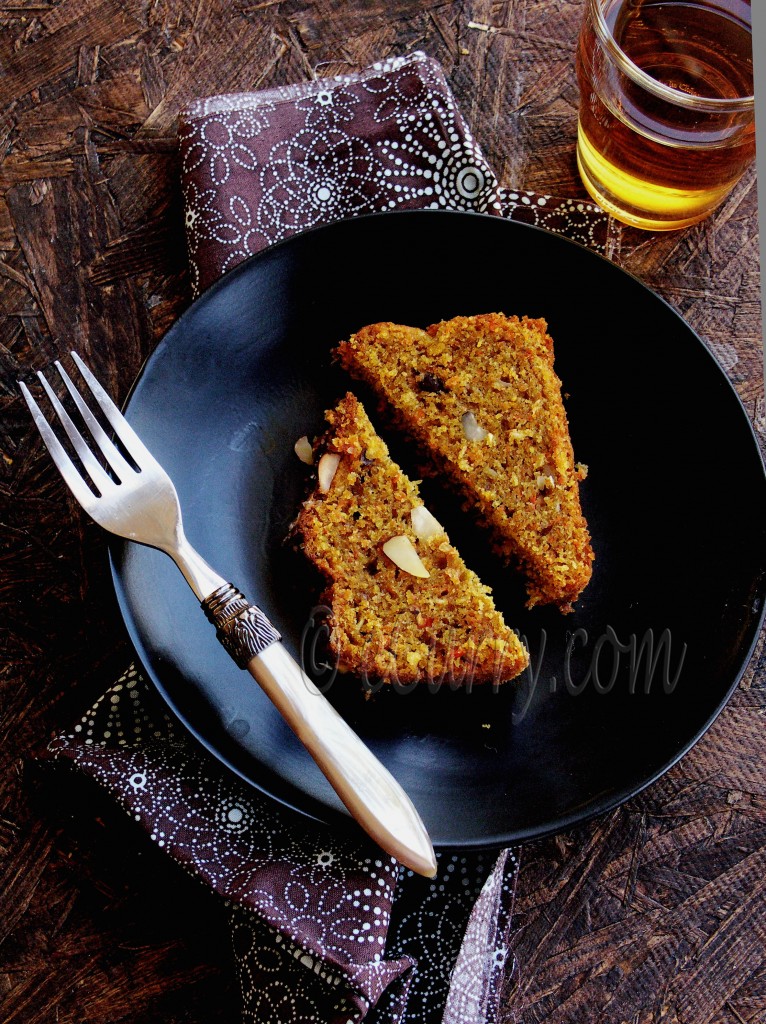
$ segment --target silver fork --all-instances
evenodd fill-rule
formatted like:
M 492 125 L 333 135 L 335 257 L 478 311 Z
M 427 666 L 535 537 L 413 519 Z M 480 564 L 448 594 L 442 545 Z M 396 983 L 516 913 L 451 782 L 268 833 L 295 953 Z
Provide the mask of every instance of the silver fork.
M 71 354 L 98 405 L 134 465 L 126 459 L 108 435 L 59 362 L 55 366 L 111 473 L 107 472 L 41 372 L 38 378 L 91 483 L 73 462 L 23 381 L 19 385 L 43 440 L 63 478 L 84 510 L 103 528 L 123 538 L 160 549 L 175 561 L 215 628 L 219 640 L 241 668 L 247 669 L 267 694 L 321 769 L 352 816 L 382 849 L 416 872 L 433 878 L 437 869 L 433 848 L 421 818 L 401 786 L 345 722 L 281 643 L 280 636 L 260 609 L 250 603 L 194 550 L 184 535 L 180 506 L 174 485 L 78 355 Z

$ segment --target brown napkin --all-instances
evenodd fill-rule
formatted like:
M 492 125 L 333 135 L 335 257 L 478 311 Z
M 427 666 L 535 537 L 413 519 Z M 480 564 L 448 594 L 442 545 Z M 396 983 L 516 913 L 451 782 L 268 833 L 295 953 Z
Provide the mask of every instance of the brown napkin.
M 242 995 L 244 1024 L 343 1024 L 364 1019 L 371 1024 L 429 1024 L 443 1013 L 444 1024 L 483 1024 L 496 1021 L 501 984 L 507 977 L 507 957 L 518 861 L 515 853 L 438 853 L 439 874 L 431 881 L 404 870 L 356 831 L 344 835 L 297 816 L 246 786 L 190 741 L 133 665 L 103 695 L 70 732 L 57 737 L 48 745 L 47 758 L 73 767 L 102 786 L 150 838 L 188 872 L 216 892 L 228 908 Z
M 229 906 L 246 1023 L 281 1021 L 285 1024 L 343 1024 L 364 1019 L 375 1024 L 489 1024 L 499 1018 L 501 984 L 509 975 L 508 952 L 518 859 L 515 852 L 439 855 L 439 874 L 433 882 L 401 870 L 362 837 L 344 837 L 291 814 L 241 783 L 191 743 L 164 711 L 155 694 L 132 666 L 70 732 L 51 742 L 49 757 L 73 765 L 102 784 L 160 847 L 223 898 Z M 437 63 L 420 53 L 385 61 L 359 73 L 257 93 L 213 97 L 193 104 L 181 116 L 182 185 L 192 281 L 195 295 L 251 254 L 307 228 L 357 214 L 412 208 L 471 210 L 520 220 L 556 231 L 603 252 L 608 218 L 592 204 L 501 187 L 472 137 Z
M 358 73 L 251 94 L 231 94 L 198 101 L 183 112 L 179 129 L 186 231 L 193 290 L 197 294 L 246 257 L 297 232 L 331 221 L 371 212 L 426 208 L 464 210 L 503 216 L 553 230 L 603 253 L 606 242 L 607 216 L 591 203 L 501 187 L 465 123 L 438 63 L 418 51 L 409 56 L 389 59 Z

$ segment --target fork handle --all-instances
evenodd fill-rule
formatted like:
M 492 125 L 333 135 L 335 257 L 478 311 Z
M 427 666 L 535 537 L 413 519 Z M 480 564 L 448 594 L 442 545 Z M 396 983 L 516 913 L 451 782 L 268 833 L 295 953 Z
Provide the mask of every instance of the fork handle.
M 401 786 L 343 719 L 283 645 L 277 641 L 251 659 L 247 667 L 312 756 L 352 816 L 383 850 L 414 871 L 427 877 L 435 877 L 437 867 L 432 844 L 419 814 Z
M 342 718 L 280 641 L 280 636 L 263 613 L 229 584 L 217 590 L 201 603 L 206 615 L 216 626 L 218 638 L 240 667 L 246 668 L 261 687 L 314 759 L 352 816 L 383 850 L 417 873 L 433 878 L 437 869 L 433 846 L 418 812 L 398 782 Z

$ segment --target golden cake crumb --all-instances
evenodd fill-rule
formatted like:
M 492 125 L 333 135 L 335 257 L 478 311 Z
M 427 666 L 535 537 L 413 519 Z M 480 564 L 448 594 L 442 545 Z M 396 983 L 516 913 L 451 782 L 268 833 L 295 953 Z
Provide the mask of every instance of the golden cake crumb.
M 587 524 L 580 507 L 579 484 L 588 470 L 575 462 L 561 392 L 561 383 L 554 370 L 553 343 L 544 320 L 493 313 L 455 318 L 421 329 L 386 322 L 366 326 L 338 346 L 336 353 L 342 367 L 373 390 L 388 421 L 415 441 L 426 461 L 424 471 L 452 484 L 490 532 L 495 550 L 506 560 L 518 563 L 526 574 L 529 607 L 552 602 L 567 612 L 591 578 L 593 555 Z
M 323 576 L 327 584 L 320 600 L 331 609 L 329 647 L 340 670 L 371 679 L 403 683 L 497 683 L 516 677 L 528 664 L 528 655 L 515 633 L 507 627 L 493 603 L 490 591 L 467 566 L 433 517 L 418 511 L 424 507 L 417 487 L 391 459 L 385 442 L 377 435 L 360 402 L 348 393 L 327 416 L 329 428 L 316 447 L 315 458 L 333 454 L 341 456 L 326 494 L 317 488 L 302 506 L 293 531 L 306 555 Z

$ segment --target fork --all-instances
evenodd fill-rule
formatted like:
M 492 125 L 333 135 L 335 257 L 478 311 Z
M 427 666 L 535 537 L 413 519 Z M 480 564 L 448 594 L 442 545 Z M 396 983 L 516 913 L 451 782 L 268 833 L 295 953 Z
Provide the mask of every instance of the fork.
M 77 468 L 24 382 L 18 384 L 50 455 L 77 501 L 96 523 L 117 536 L 162 550 L 175 561 L 216 630 L 216 635 L 235 662 L 253 676 L 310 753 L 353 818 L 383 850 L 420 875 L 434 877 L 437 868 L 433 847 L 419 814 L 401 786 L 336 711 L 280 641 L 280 635 L 262 612 L 221 576 L 193 548 L 184 535 L 180 505 L 174 485 L 80 357 L 72 351 L 72 358 L 102 413 L 128 457 L 119 450 L 58 360 L 56 367 L 92 439 L 90 445 L 68 413 L 42 372 L 38 371 L 39 380 L 82 466 Z M 92 441 L 110 471 L 106 470 L 91 447 Z

